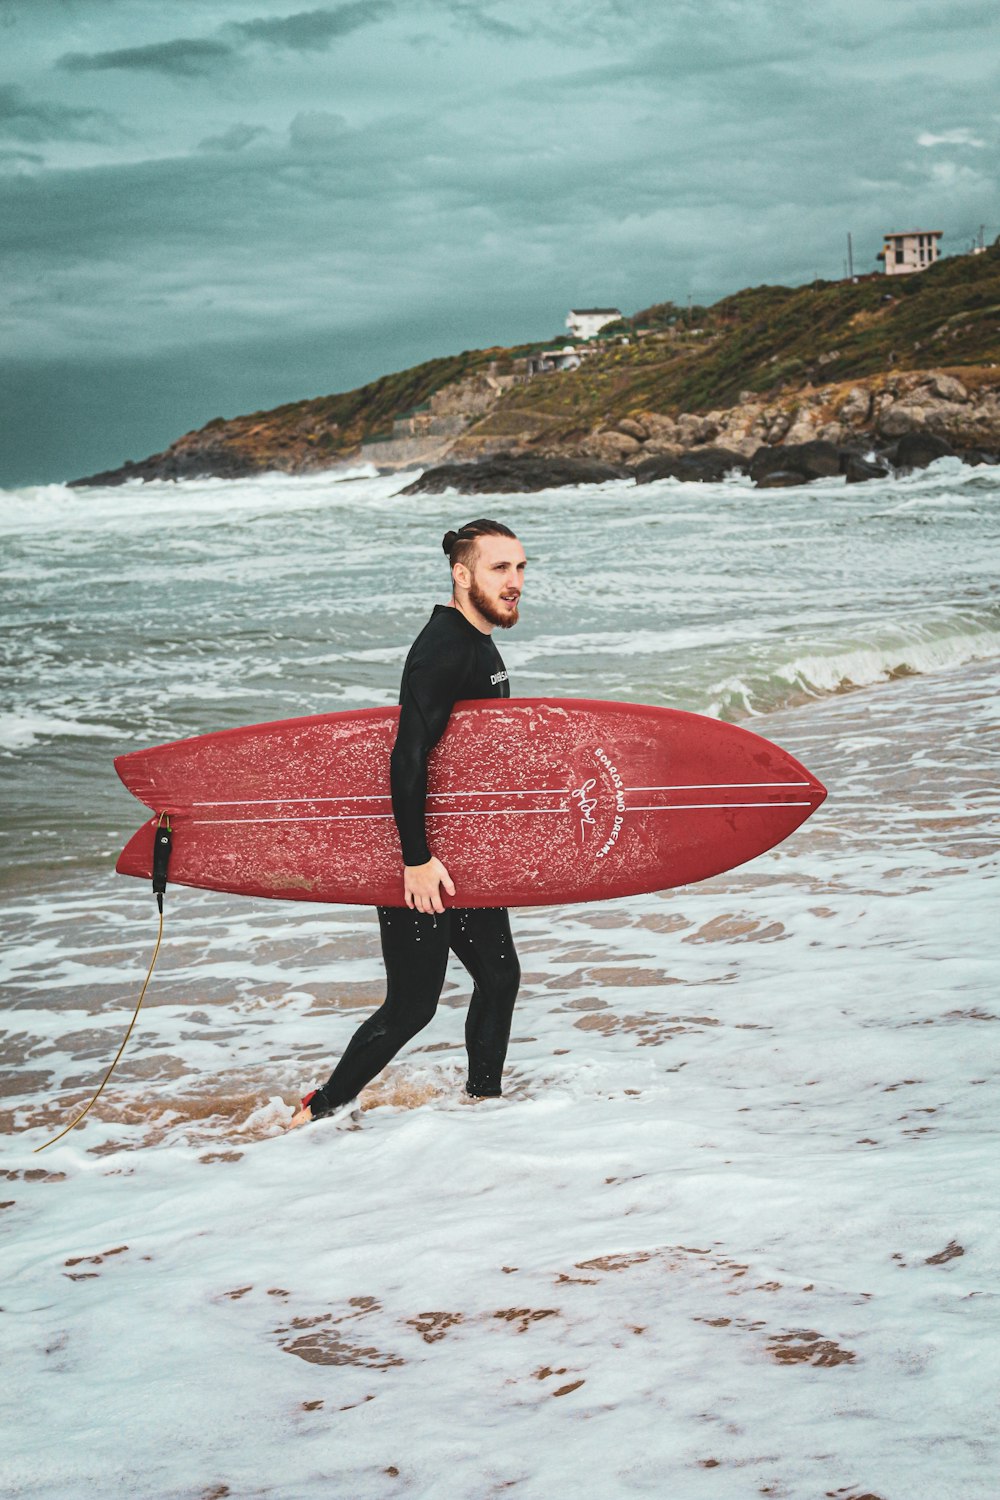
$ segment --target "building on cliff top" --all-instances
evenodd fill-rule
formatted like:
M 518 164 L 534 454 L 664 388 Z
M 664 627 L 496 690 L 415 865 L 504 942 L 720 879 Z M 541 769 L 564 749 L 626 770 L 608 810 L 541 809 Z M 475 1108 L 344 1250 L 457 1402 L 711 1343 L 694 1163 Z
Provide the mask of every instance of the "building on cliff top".
M 574 336 L 584 339 L 591 339 L 605 326 L 622 318 L 622 312 L 616 308 L 590 308 L 588 309 L 571 309 L 566 320 L 566 326 Z
M 876 258 L 883 261 L 886 275 L 907 274 L 923 270 L 938 260 L 939 256 L 938 242 L 942 235 L 942 231 L 908 231 L 888 233 L 884 237 L 884 247 Z

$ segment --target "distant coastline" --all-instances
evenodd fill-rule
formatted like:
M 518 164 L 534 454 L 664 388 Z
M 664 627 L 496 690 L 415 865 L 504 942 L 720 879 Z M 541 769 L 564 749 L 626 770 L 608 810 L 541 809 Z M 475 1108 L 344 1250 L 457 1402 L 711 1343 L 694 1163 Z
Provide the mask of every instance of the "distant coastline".
M 925 437 L 971 462 L 995 462 L 1000 449 L 1000 247 L 981 254 L 951 257 L 906 278 L 875 275 L 796 288 L 762 286 L 737 293 L 709 307 L 683 310 L 665 302 L 608 325 L 594 338 L 575 342 L 571 360 L 542 344 L 472 351 L 422 364 L 351 391 L 229 419 L 217 418 L 179 438 L 163 452 L 70 482 L 78 486 L 203 477 L 239 478 L 263 472 L 310 473 L 368 461 L 383 471 L 480 464 L 500 455 L 541 460 L 579 460 L 630 473 L 650 460 L 693 459 L 718 450 L 747 467 L 760 450 L 824 443 L 849 456 L 875 453 L 892 467 L 900 439 Z

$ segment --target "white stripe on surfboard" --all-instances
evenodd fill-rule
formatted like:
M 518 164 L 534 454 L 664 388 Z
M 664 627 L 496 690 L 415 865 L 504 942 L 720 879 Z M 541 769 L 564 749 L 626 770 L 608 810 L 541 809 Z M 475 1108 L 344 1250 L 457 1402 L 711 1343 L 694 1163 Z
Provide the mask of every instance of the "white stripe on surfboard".
M 302 823 L 320 821 L 362 821 L 393 818 L 392 813 L 359 813 L 288 817 L 193 819 L 192 823 L 199 826 L 215 826 L 225 824 L 243 824 L 255 826 L 266 823 Z M 728 802 L 697 804 L 682 804 L 642 806 L 626 806 L 625 811 L 671 811 L 757 807 L 781 808 L 813 805 L 810 801 L 786 801 L 764 802 Z M 574 808 L 555 808 L 512 809 L 428 812 L 427 816 L 433 818 L 487 816 L 498 817 L 514 815 L 573 814 Z
M 390 792 L 379 794 L 369 794 L 305 797 L 279 797 L 268 799 L 240 799 L 192 802 L 191 806 L 200 808 L 237 806 L 246 807 L 304 804 L 318 804 L 389 800 Z M 812 785 L 807 781 L 787 782 L 682 784 L 655 786 L 627 787 L 626 793 L 686 790 L 703 790 L 778 787 L 798 788 Z M 480 796 L 488 797 L 538 795 L 569 795 L 569 787 L 555 788 L 505 789 L 476 789 L 448 792 L 428 792 L 428 799 L 449 799 Z
M 290 805 L 300 803 L 318 804 L 325 803 L 374 801 L 387 801 L 391 794 L 387 792 L 381 794 L 345 795 L 330 797 L 281 797 L 261 800 L 241 799 L 226 801 L 200 801 L 191 803 L 191 807 L 257 806 Z M 554 788 L 479 790 L 448 792 L 428 792 L 428 798 L 445 798 L 485 796 L 561 795 L 570 792 L 568 787 Z
M 811 786 L 810 781 L 780 781 L 776 782 L 768 781 L 759 783 L 755 782 L 694 784 L 681 784 L 666 786 L 629 787 L 625 790 L 631 792 L 647 792 L 685 790 L 702 790 L 777 787 L 789 787 L 794 788 Z
M 682 811 L 691 809 L 764 807 L 781 808 L 803 806 L 812 806 L 811 801 L 778 800 L 780 801 L 729 802 L 697 804 L 664 804 L 645 806 L 636 806 L 626 805 L 625 811 Z
M 192 819 L 192 825 L 213 826 L 221 824 L 236 824 L 254 826 L 266 823 L 301 823 L 319 821 L 362 821 L 393 818 L 393 813 L 359 813 L 355 814 L 335 814 L 323 815 L 210 819 Z M 486 816 L 531 815 L 552 813 L 559 814 L 570 814 L 574 810 L 567 807 L 549 808 L 455 811 L 428 811 L 426 816 L 430 818 Z

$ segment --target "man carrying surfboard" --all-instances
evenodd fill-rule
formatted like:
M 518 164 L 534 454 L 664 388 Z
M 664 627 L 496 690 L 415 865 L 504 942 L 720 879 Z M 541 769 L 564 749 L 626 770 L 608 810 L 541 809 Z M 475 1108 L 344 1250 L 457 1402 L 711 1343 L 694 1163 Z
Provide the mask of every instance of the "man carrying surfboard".
M 461 898 L 447 870 L 428 845 L 425 823 L 428 757 L 444 733 L 455 703 L 461 699 L 509 697 L 508 673 L 491 636 L 494 628 L 508 629 L 517 623 L 526 563 L 524 548 L 504 524 L 482 518 L 445 534 L 442 545 L 451 566 L 453 593 L 449 605 L 437 605 L 408 654 L 401 679 L 399 727 L 391 759 L 392 806 L 401 845 L 403 907 L 377 907 L 387 982 L 386 1002 L 359 1027 L 326 1084 L 306 1096 L 290 1123 L 292 1127 L 349 1110 L 360 1092 L 434 1016 L 443 986 L 449 952 L 454 952 L 472 977 L 474 988 L 464 1028 L 469 1067 L 466 1091 L 472 1097 L 498 1097 L 520 972 L 506 908 L 444 908 L 442 892 Z

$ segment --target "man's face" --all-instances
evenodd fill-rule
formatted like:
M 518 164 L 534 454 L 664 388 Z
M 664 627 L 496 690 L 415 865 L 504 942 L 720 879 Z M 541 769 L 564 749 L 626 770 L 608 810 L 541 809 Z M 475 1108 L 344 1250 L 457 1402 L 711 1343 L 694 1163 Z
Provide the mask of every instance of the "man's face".
M 490 624 L 506 629 L 516 624 L 519 616 L 518 604 L 524 583 L 526 559 L 523 547 L 517 539 L 500 536 L 486 536 L 479 539 L 477 554 L 472 568 L 469 589 L 469 601 Z

